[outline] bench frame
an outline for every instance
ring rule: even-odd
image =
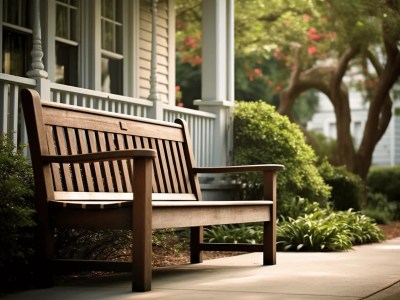
[[[151,291],[152,267],[152,230],[158,228],[191,227],[190,245],[190,263],[202,263],[202,251],[230,251],[263,252],[263,265],[276,265],[276,180],[277,172],[283,170],[283,165],[272,164],[249,166],[211,167],[196,167],[192,152],[190,136],[186,123],[179,119],[174,123],[163,122],[42,101],[37,91],[25,89],[21,92],[22,102],[29,140],[31,157],[35,180],[35,197],[40,237],[40,266],[42,285],[52,286],[52,269],[80,269],[128,271],[132,272],[132,291]],[[94,229],[132,229],[132,261],[128,263],[58,260],[53,259],[54,231],[56,227]],[[218,201],[207,201],[202,199],[198,175],[202,173],[220,174],[239,172],[261,172],[264,176],[264,187],[263,200],[243,201],[226,200]],[[108,131],[112,126],[108,122],[117,122],[119,126],[113,134],[118,138],[131,127],[140,130],[145,145],[139,147],[128,142],[124,149],[101,149],[97,151],[83,151],[89,141],[85,141],[81,146],[71,146],[69,151],[63,149],[77,141],[80,136],[67,140],[65,144],[59,147],[58,153],[54,153],[55,142],[48,128],[54,128],[54,135],[59,134],[57,130],[67,133],[96,128],[102,131],[96,135],[107,137]],[[203,226],[222,224],[245,223],[263,222],[264,226],[263,244],[208,244],[203,242]],[[104,175],[101,181],[112,180],[111,186],[120,185],[120,176],[128,191],[109,191],[87,190],[80,181],[85,171],[94,174],[97,166],[109,166],[97,174]],[[153,145],[155,135],[164,130],[167,137],[170,131],[179,136],[179,147],[174,145],[175,141],[160,142],[160,148]],[[180,174],[163,174],[167,168],[164,164],[168,159]],[[171,187],[163,189],[158,181],[161,177],[171,186],[177,186],[172,193]],[[92,185],[91,181],[99,180],[94,177],[86,180],[86,185]],[[79,175],[72,180],[66,177],[75,172]],[[67,121],[78,117],[82,122]],[[66,125],[61,130],[57,126],[63,125],[64,120]],[[162,143],[173,146],[163,148]],[[173,182],[169,183],[168,175]],[[103,183],[98,181],[99,187]],[[180,167],[178,171],[178,159]]]

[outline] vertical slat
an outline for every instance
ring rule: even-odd
[[[142,138],[144,148],[146,149],[150,149],[152,148],[149,141],[149,138]],[[152,177],[153,175],[152,180],[152,186],[154,192],[155,190],[156,192],[157,188],[156,176],[153,171]]]
[[[101,163],[102,166],[104,171],[104,178],[108,192],[113,192],[114,190],[111,172],[110,165],[110,163],[106,161],[106,162]],[[106,140],[105,133],[101,132],[97,132],[97,135],[99,144],[99,148],[100,152],[103,152],[107,151],[106,144]]]
[[[62,184],[60,173],[60,171],[61,165],[57,163],[52,163],[51,166],[52,171],[52,175],[54,179],[54,186],[55,190],[60,191],[63,189]],[[52,155],[56,155],[55,142],[53,132],[53,130],[51,126],[46,126],[46,132],[47,140],[49,144],[49,154]]]
[[[64,155],[69,155],[68,150],[66,142],[66,138],[64,134],[64,129],[61,127],[57,126],[55,131],[56,143],[59,153],[59,154]],[[72,180],[71,175],[71,171],[70,167],[72,167],[68,164],[61,164],[61,168],[60,170],[65,182],[67,191],[73,191],[74,189]]]
[[[76,137],[74,129],[68,127],[67,132],[67,139],[68,147],[70,150],[70,154],[78,154],[78,147],[77,142],[79,142]],[[84,185],[83,185],[81,169],[79,164],[72,164],[71,169],[71,171],[75,179],[77,186],[77,190],[83,192],[84,190]]]
[[[0,129],[0,133],[7,133],[8,131],[8,117],[9,97],[9,84],[0,83],[0,91],[2,99],[2,101],[0,101],[0,112],[1,116]]]
[[[131,192],[130,178],[129,175],[128,161],[127,160],[125,161],[120,161],[119,164],[120,166],[122,183],[124,187],[124,191]],[[116,138],[117,138],[118,149],[123,150],[121,149],[126,149],[125,140],[125,136],[121,134],[117,134]],[[128,147],[128,149],[134,149],[132,148]]]
[[[164,182],[160,165],[160,155],[161,155],[157,150],[156,140],[152,138],[150,140],[150,148],[156,150],[157,152],[157,156],[154,162],[154,167],[155,171],[154,178],[155,184],[157,188],[155,192],[155,190],[153,190],[154,192],[165,193]]]
[[[165,151],[163,143],[164,142],[160,139],[159,139],[155,142],[157,142],[158,153],[160,153],[160,163],[163,177],[165,189],[167,193],[171,193],[172,191],[171,185],[170,183],[170,179],[168,175],[168,168],[165,156]]]
[[[10,91],[11,102],[10,109],[10,113],[9,117],[10,121],[9,123],[10,127],[8,130],[8,137],[13,140],[14,144],[17,145],[18,141],[17,137],[18,133],[18,112],[19,92],[19,86],[17,85],[13,85]]]
[[[111,175],[112,177],[115,181],[116,186],[114,191],[123,192],[122,182],[121,177],[120,170],[119,166],[118,161],[113,160],[112,162],[109,162],[110,167],[112,168],[112,172],[110,172],[114,175]],[[107,133],[106,136],[109,146],[109,150],[112,151],[117,150],[115,143],[114,136],[112,133]]]
[[[133,171],[134,173],[134,160],[131,160],[127,161],[127,166],[130,171],[129,174],[129,185],[127,182],[127,192],[132,192],[132,186],[131,184],[133,180],[134,176]],[[133,141],[134,137],[132,136],[127,136],[127,145],[128,149],[135,149],[135,147]]]
[[[99,192],[104,192],[105,188],[102,175],[100,163],[93,163],[94,172],[95,176],[95,182],[97,186]],[[98,152],[97,147],[97,142],[95,132],[91,130],[88,131],[89,141],[89,145],[90,151],[91,153]]]
[[[174,164],[174,158],[172,154],[171,145],[169,141],[165,140],[164,144],[166,157],[169,177],[171,179],[170,181],[172,188],[172,192],[177,193],[179,193],[179,189],[177,179],[177,171]]]
[[[190,180],[189,179],[189,173],[188,173],[186,161],[182,143],[178,143],[178,150],[180,161],[182,167],[184,178],[184,184],[188,193],[192,193],[192,189]]]
[[[89,193],[90,192],[94,192],[93,177],[91,172],[90,165],[89,163],[84,163],[83,166],[83,170]],[[78,129],[78,135],[77,137],[79,141],[81,152],[83,154],[89,153],[87,145],[89,144],[87,140],[86,139],[85,131],[84,130]]]
[[[183,175],[182,171],[182,167],[181,165],[177,147],[177,142],[173,141],[172,144],[172,149],[174,160],[174,161],[176,168],[176,174],[178,182],[179,190],[179,192],[183,193],[187,193],[187,191]]]

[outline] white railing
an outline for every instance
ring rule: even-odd
[[[51,97],[51,101],[89,108],[130,115],[144,117],[148,117],[148,110],[153,106],[153,102],[148,100],[134,98],[112,94],[86,89],[53,83],[50,83]]]
[[[211,166],[214,153],[214,147],[213,143],[214,139],[214,129],[216,116],[210,113],[178,107],[164,105],[163,110],[164,120],[171,122],[178,118],[184,119],[188,124],[188,125],[192,140],[194,154],[196,158],[196,162],[198,166]]]
[[[52,83],[48,80],[48,86],[41,86],[42,91],[45,89],[49,91],[50,101],[118,113],[142,117],[149,117],[154,106],[152,101],[111,94],[92,90]],[[163,120],[172,122],[177,118],[182,118],[188,123],[193,145],[193,149],[196,159],[197,166],[211,166],[212,159],[214,154],[214,132],[216,115],[210,113],[162,104],[162,116]],[[28,143],[24,121],[19,100],[20,90],[25,87],[32,88],[36,88],[36,80],[4,74],[0,72],[0,132],[6,132],[13,140],[15,144],[26,144]]]
[[[19,96],[21,88],[34,88],[37,82],[33,79],[25,78],[11,75],[0,73],[0,133],[7,133],[8,137],[13,140],[14,144],[26,144],[28,143],[25,126],[25,122],[21,112],[21,106],[19,102]]]

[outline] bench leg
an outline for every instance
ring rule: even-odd
[[[273,202],[270,213],[270,222],[264,222],[263,243],[263,265],[276,265],[276,199],[276,172],[268,172],[264,172],[264,192],[263,190],[264,199],[272,200]]]
[[[35,286],[39,288],[46,288],[54,286],[54,278],[52,265],[50,260],[53,258],[54,248],[54,230],[45,225],[39,226],[37,236],[36,246],[37,252],[37,258],[35,261],[35,267],[34,265],[36,275],[35,278]]]
[[[132,225],[132,291],[140,292],[151,291],[152,269],[152,160],[149,158],[136,158],[134,164],[134,173],[136,176],[132,184],[134,193]]]
[[[263,244],[263,265],[275,265],[276,263],[276,222],[274,221],[270,221],[268,222],[264,222]]]
[[[202,226],[200,227],[193,227],[191,228],[190,241],[190,261],[192,264],[197,263],[202,263],[203,260],[202,256],[202,252],[200,249],[200,244],[203,243],[203,228]]]

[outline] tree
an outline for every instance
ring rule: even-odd
[[[236,55],[247,62],[256,57],[263,57],[267,62],[273,60],[280,63],[281,74],[287,73],[286,84],[275,84],[275,93],[279,95],[278,111],[295,121],[293,110],[295,104],[306,91],[317,90],[327,95],[333,105],[337,121],[337,144],[339,163],[365,179],[371,164],[373,151],[386,130],[391,118],[392,101],[389,93],[400,76],[400,0],[250,0],[235,2],[235,47]],[[351,115],[348,88],[359,87],[369,104],[368,117],[360,147],[355,149],[350,131]],[[199,0],[177,1],[180,12],[184,12],[194,20],[193,16],[201,18],[198,13],[193,12],[189,14],[187,9],[194,8],[200,11]],[[193,38],[196,28],[186,18],[186,30]],[[358,72],[359,82],[347,82],[345,78],[352,78],[351,73]]]
[[[256,1],[238,2],[236,9],[248,12],[252,15],[239,14],[236,29],[247,33],[238,36],[241,40],[240,45],[245,45],[243,51],[250,53],[268,51],[285,59],[290,70],[291,74],[286,87],[282,89],[278,111],[292,119],[293,105],[300,94],[312,88],[320,91],[328,97],[333,105],[337,121],[337,142],[339,163],[344,165],[350,170],[365,179],[371,164],[373,151],[386,130],[391,118],[392,103],[389,92],[400,76],[400,54],[398,45],[400,41],[400,0],[363,0],[345,1],[341,0],[285,1],[276,0],[274,1]],[[357,151],[354,146],[350,130],[351,115],[348,89],[350,85],[345,83],[345,76],[356,67],[364,78],[359,87],[364,90],[367,100],[370,101],[368,117],[360,147]],[[260,47],[251,50],[251,40]],[[253,31],[249,23],[249,18],[256,24]]]

